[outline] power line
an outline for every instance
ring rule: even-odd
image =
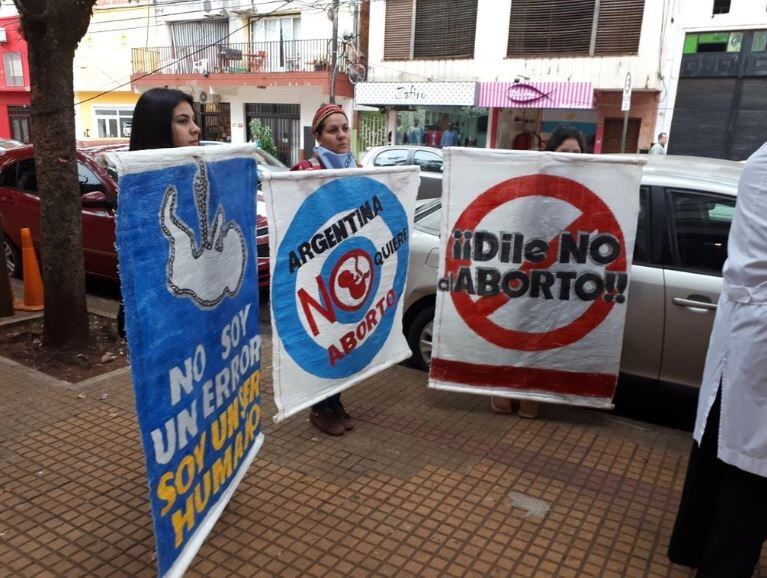
[[[203,46],[179,59],[173,60],[166,64],[119,85],[88,98],[74,103],[74,107],[86,103],[111,93],[118,89],[131,84],[136,80],[144,78],[176,64],[185,59],[204,50],[207,50],[238,32],[249,26],[250,22],[245,25],[232,31],[210,44]],[[272,15],[296,0],[285,0],[285,2],[278,8],[269,13],[259,16],[257,19]],[[40,115],[52,114],[65,109],[58,109],[47,111],[41,111],[32,109],[31,114]]]
[[[92,25],[111,24],[141,20],[145,20],[147,16],[132,16],[124,18],[117,18],[91,22]],[[196,14],[200,13],[205,14],[204,10],[198,8],[189,10],[175,11],[161,16],[170,17],[189,14]],[[313,10],[318,10],[323,11],[332,5],[325,0],[325,6],[320,6],[319,3],[313,4],[304,3],[301,7]],[[252,7],[252,3],[247,2],[230,7],[226,10],[232,12]],[[188,3],[189,0],[177,0],[179,1],[160,4],[155,6],[156,9],[171,6]],[[260,19],[265,16],[271,16],[283,9],[284,5],[266,14],[257,17]],[[114,30],[89,30],[88,34],[112,31]],[[212,20],[217,18],[210,16],[206,16],[206,20],[208,19]],[[164,25],[164,21],[154,25],[159,26]],[[276,4],[280,0],[276,0],[268,4]],[[126,30],[131,28],[113,29],[116,30]],[[154,18],[158,18],[157,13]]]

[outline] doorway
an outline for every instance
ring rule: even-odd
[[[249,124],[254,118],[259,120],[264,125],[270,128],[277,151],[279,159],[289,166],[296,164],[299,160],[300,126],[300,105],[296,104],[248,103],[246,106],[247,140],[250,141],[252,137]]]
[[[604,123],[604,128],[602,153],[620,153],[624,119],[622,118],[605,118]],[[625,150],[626,153],[637,153],[641,123],[641,119],[637,118],[629,118],[627,130]]]
[[[230,118],[230,103],[208,103],[199,105],[199,123],[202,135],[200,140],[227,142],[231,142],[230,126],[231,122]]]

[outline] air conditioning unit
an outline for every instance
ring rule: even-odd
[[[155,5],[155,14],[157,17],[167,21],[179,21],[183,20],[196,19],[202,16],[206,18],[221,18],[227,16],[227,10],[228,2],[225,0],[194,0],[186,2],[181,2],[178,0],[163,0]]]
[[[204,13],[205,17],[212,18],[218,18],[227,16],[226,4],[225,0],[200,0],[200,10]]]
[[[7,42],[7,37],[6,30],[4,27],[0,27],[0,42]]]

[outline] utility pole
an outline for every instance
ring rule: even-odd
[[[329,101],[331,104],[335,104],[335,85],[338,66],[338,22],[339,0],[333,0],[333,18],[331,54],[331,68],[329,92]]]

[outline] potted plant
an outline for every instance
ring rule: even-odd
[[[326,55],[322,57],[316,58],[313,62],[315,72],[316,71],[323,71],[328,69],[328,59]]]

